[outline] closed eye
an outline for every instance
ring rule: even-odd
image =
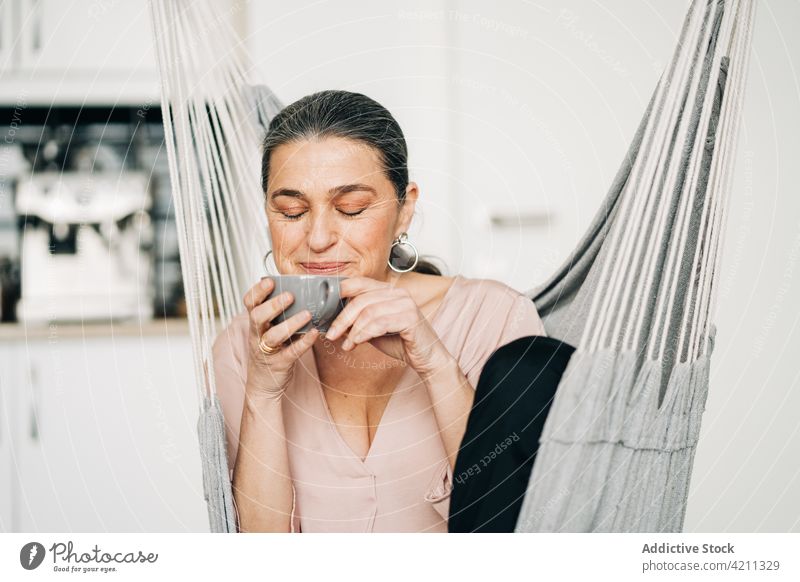
[[[359,210],[354,212],[345,212],[341,210],[339,210],[339,212],[347,216],[351,217],[356,216],[362,213],[367,208],[363,208]]]
[[[281,213],[286,219],[291,220],[297,220],[301,218],[307,211],[295,214],[288,214],[284,212]],[[364,212],[367,208],[363,208],[359,210],[354,212],[347,212],[339,210],[340,213],[348,217],[354,217]]]

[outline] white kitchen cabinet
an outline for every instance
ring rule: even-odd
[[[4,0],[0,9],[0,81],[0,100],[13,103],[24,97],[26,103],[52,104],[112,103],[146,104],[158,98],[158,76],[148,0]]]
[[[20,69],[24,73],[54,72],[68,75],[72,73],[118,74],[155,73],[156,67],[148,4],[146,0],[105,1],[91,0],[21,0],[22,5]]]
[[[12,531],[130,532],[208,531],[196,431],[198,404],[194,383],[191,348],[188,336],[124,337],[33,339],[15,346],[19,380],[16,395],[18,425],[14,434],[11,464],[18,482],[14,504],[16,519]]]
[[[14,23],[15,17],[13,10],[16,0],[0,0],[0,74],[10,66],[12,62]]]
[[[14,374],[17,368],[13,365],[15,352],[11,347],[0,344],[0,532],[11,532],[14,521],[13,508],[14,490],[16,481],[14,477],[14,470],[12,462],[12,436],[15,432],[14,424],[15,418],[14,388],[17,384]]]

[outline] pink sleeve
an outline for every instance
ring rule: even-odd
[[[518,338],[533,335],[546,336],[543,324],[533,301],[524,295],[508,287],[493,296],[491,301],[484,300],[482,307],[486,308],[486,313],[480,313],[476,318],[476,324],[472,327],[480,334],[482,341],[469,344],[472,348],[462,355],[462,369],[473,388],[477,386],[480,375],[486,362],[495,350]]]
[[[238,450],[241,419],[244,402],[246,380],[247,374],[240,356],[246,348],[246,328],[242,328],[241,318],[237,317],[223,332],[218,335],[212,347],[212,353],[217,393],[223,413],[225,427],[229,477],[233,481],[233,471]],[[291,532],[298,534],[301,530],[297,514],[296,493],[292,484],[292,512],[290,518]],[[234,499],[234,506],[238,531],[239,516]]]
[[[231,476],[233,469],[238,449],[241,416],[244,404],[246,373],[240,355],[246,347],[244,338],[235,319],[233,323],[220,333],[215,340],[212,349],[213,364],[217,394],[223,413],[226,436],[226,445],[228,466]]]
[[[449,500],[452,489],[453,472],[448,459],[444,459],[439,465],[430,484],[424,500],[432,504],[433,509],[437,511],[444,521],[449,520]]]

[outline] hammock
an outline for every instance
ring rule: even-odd
[[[754,0],[692,0],[676,49],[652,96],[627,153],[594,220],[574,252],[546,283],[525,293],[536,303],[549,335],[576,346],[549,413],[516,528],[518,532],[589,531],[682,531],[694,453],[706,400],[715,328],[712,322],[731,174],[746,76],[755,6]],[[229,324],[246,289],[261,276],[263,251],[271,247],[259,179],[261,141],[270,121],[283,106],[267,87],[255,84],[245,72],[253,70],[232,29],[226,28],[207,0],[188,2],[152,0],[151,6],[162,87],[162,108],[195,368],[201,399],[198,433],[211,532],[236,532],[236,520],[226,455],[224,424],[215,386],[211,350],[214,338]]]

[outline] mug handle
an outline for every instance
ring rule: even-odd
[[[321,281],[320,284],[326,287],[326,294],[324,299],[322,312],[327,314],[332,312],[340,299],[339,296],[339,279],[334,279],[332,283],[336,291],[332,293],[331,284],[328,280]]]

